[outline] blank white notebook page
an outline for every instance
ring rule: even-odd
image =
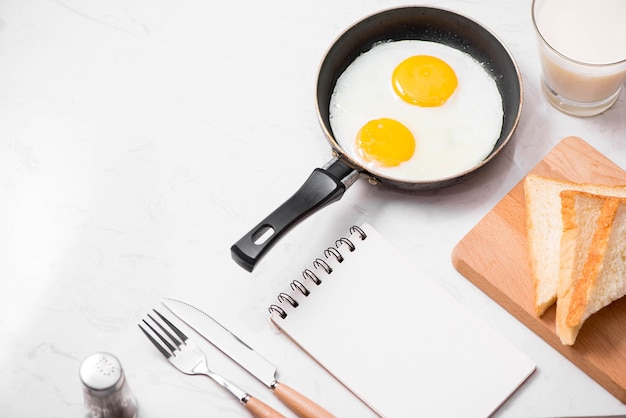
[[[361,240],[361,232],[354,229],[348,240],[338,241],[338,253],[324,248],[312,255],[311,266],[302,266],[308,273],[286,283],[286,290],[272,310],[272,321],[305,351],[379,415],[387,417],[486,417],[496,410],[535,369],[533,362],[459,302],[437,282],[421,274],[419,268],[367,223],[360,227],[366,238]],[[312,262],[319,257],[333,269],[329,275],[321,262]],[[340,264],[337,260],[337,253],[345,259]],[[354,251],[349,251],[352,243]]]

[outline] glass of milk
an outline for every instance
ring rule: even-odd
[[[552,105],[564,113],[576,116],[591,116],[604,112],[617,100],[626,78],[626,0],[532,0],[532,17],[537,36],[542,72],[542,89],[545,96]]]

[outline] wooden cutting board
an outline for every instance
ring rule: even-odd
[[[456,269],[498,303],[622,402],[626,404],[626,297],[614,302],[589,318],[584,324],[573,347],[562,345],[555,331],[555,304],[540,319],[534,313],[532,280],[528,259],[525,200],[522,180],[457,244],[452,253],[452,262]],[[580,138],[566,137],[530,172],[536,174],[583,183],[626,184],[626,172]]]

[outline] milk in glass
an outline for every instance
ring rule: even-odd
[[[608,107],[616,100],[626,76],[626,0],[535,0],[533,6],[533,15],[540,42],[540,53],[545,87],[565,101],[591,106],[595,103],[601,104],[608,101]]]

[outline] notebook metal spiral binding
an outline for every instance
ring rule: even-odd
[[[288,316],[287,315],[283,308],[275,304],[271,304],[273,305],[270,305],[269,310],[270,314],[274,313],[275,312],[283,319],[284,319]]]
[[[343,244],[347,245],[350,252],[353,252],[355,249],[356,248],[352,242],[352,241],[346,238],[341,238],[335,242],[335,244],[337,248]]]
[[[305,269],[302,273],[303,277],[312,281],[317,285],[318,285],[321,283],[321,279],[317,278],[319,277],[309,269]]]
[[[293,297],[286,293],[282,292],[278,295],[278,298],[279,302],[287,301],[292,307],[296,307],[299,305],[298,303]]]
[[[349,252],[355,251],[356,247],[350,238],[343,237],[335,241],[335,247],[328,247],[323,253],[325,260],[321,258],[316,258],[313,263],[313,270],[309,269],[305,269],[302,273],[304,280],[310,280],[316,285],[320,285],[323,281],[313,272],[322,268],[326,274],[332,274],[333,270],[329,263],[326,261],[332,257],[340,264],[345,260],[339,249],[343,246],[347,246]],[[299,292],[307,298],[311,293],[307,287],[299,280],[293,280],[290,285],[292,291]],[[281,292],[277,298],[279,303],[287,302],[292,308],[297,308],[299,304],[296,299],[287,293]],[[288,315],[286,311],[279,305],[273,304],[268,307],[270,314],[276,313],[284,320]],[[367,234],[358,226],[352,226],[349,230],[350,236],[358,234],[358,238],[362,241],[367,238]]]
[[[290,286],[293,291],[299,290],[304,296],[308,296],[310,293],[308,289],[298,280],[294,280],[291,284]]]
[[[327,274],[331,274],[333,270],[327,262],[321,258],[317,258],[313,263],[314,269],[323,268]],[[339,261],[337,262],[342,262],[343,258],[337,250],[333,248],[329,248],[324,252],[324,256],[328,259],[331,254]]]
[[[350,234],[359,233],[361,240],[363,240],[367,238],[367,236],[363,230],[360,227],[356,226],[352,226],[350,229]]]

